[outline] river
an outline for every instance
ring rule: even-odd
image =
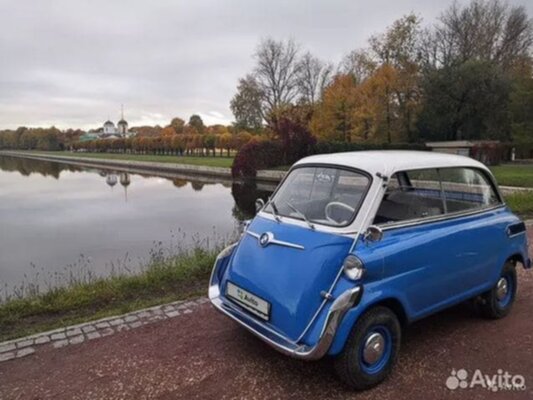
[[[153,253],[174,253],[180,248],[187,248],[198,242],[210,246],[235,234],[241,222],[253,216],[255,198],[267,198],[273,188],[198,177],[177,176],[172,178],[127,173],[115,170],[91,169],[53,162],[4,156],[0,156],[0,298],[30,290],[38,285],[40,291],[74,280],[119,273],[136,273],[148,262]]]

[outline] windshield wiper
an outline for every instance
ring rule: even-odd
[[[279,213],[277,207],[272,199],[271,201],[270,199],[269,203],[271,207],[272,211],[273,214],[275,218],[278,223],[281,222],[281,217],[280,219]]]
[[[300,211],[290,203],[288,201],[287,203],[288,207],[292,209],[295,212],[307,223],[310,228],[314,230],[315,228],[314,224],[312,224],[309,220],[305,215],[305,214]]]

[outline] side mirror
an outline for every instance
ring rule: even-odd
[[[255,204],[256,212],[258,212],[264,207],[265,203],[263,199],[259,198],[255,201]]]
[[[367,228],[367,229],[364,235],[364,239],[368,241],[375,242],[376,242],[381,240],[383,236],[383,232],[381,228],[377,226],[373,225],[372,225]]]

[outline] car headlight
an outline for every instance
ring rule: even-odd
[[[362,262],[356,256],[349,254],[345,259],[343,263],[343,269],[344,273],[348,279],[353,280],[358,280],[362,278],[364,274],[365,270]]]

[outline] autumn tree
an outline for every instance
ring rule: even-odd
[[[420,100],[420,90],[419,57],[418,52],[420,37],[420,20],[415,14],[410,14],[395,21],[383,34],[372,36],[370,40],[370,46],[373,56],[379,65],[386,67],[382,70],[385,79],[380,80],[384,85],[383,92],[380,96],[384,103],[383,111],[385,115],[385,128],[387,141],[391,143],[394,129],[399,137],[411,141],[415,140],[414,123]]]
[[[344,56],[339,66],[340,73],[347,74],[351,74],[355,78],[356,82],[361,83],[373,73],[377,66],[376,61],[372,58],[368,49],[356,49]]]
[[[166,137],[170,137],[176,134],[176,132],[173,126],[171,125],[169,125],[161,130],[161,136]]]
[[[312,115],[312,108],[308,105],[288,105],[277,110],[275,125],[277,135],[282,144],[283,152],[283,159],[286,164],[291,164],[311,153],[316,140],[309,129],[310,120]]]
[[[333,140],[350,142],[354,133],[354,112],[356,105],[356,92],[357,84],[354,76],[350,74],[339,74],[334,78],[332,83],[325,89],[322,100],[315,112],[310,123],[311,130],[314,135],[323,140]]]

